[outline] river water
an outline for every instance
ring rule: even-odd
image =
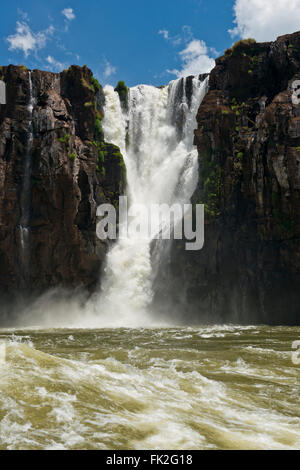
[[[157,257],[151,257],[152,236],[136,240],[130,237],[116,242],[108,253],[101,293],[85,305],[74,296],[60,302],[55,293],[44,296],[28,307],[22,306],[15,324],[19,329],[0,329],[0,449],[207,449],[300,449],[299,367],[292,360],[292,343],[300,339],[300,327],[215,326],[181,327],[168,326],[166,319],[151,316],[153,284],[165,246],[156,246]],[[193,131],[196,127],[196,113],[207,90],[207,82],[195,77],[175,81],[160,89],[143,85],[130,89],[128,111],[122,110],[118,96],[110,86],[105,88],[106,102],[103,126],[106,140],[119,146],[124,156],[127,172],[129,204],[140,203],[147,208],[154,204],[184,204],[189,202],[198,181],[198,156],[193,144]]]
[[[292,362],[292,343],[300,338],[300,327],[234,326],[227,325],[186,328],[140,329],[54,329],[0,330],[0,449],[214,449],[300,449],[300,369]]]

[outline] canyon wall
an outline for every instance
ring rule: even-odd
[[[192,202],[205,204],[205,247],[199,252],[185,251],[185,241],[176,240],[161,262],[162,270],[155,283],[155,307],[162,315],[166,312],[187,322],[300,323],[300,104],[292,100],[294,82],[300,79],[300,33],[281,37],[271,43],[259,43],[249,40],[239,42],[218,59],[209,79],[209,90],[198,111],[195,141],[199,155],[199,182]],[[117,208],[119,195],[125,191],[126,169],[118,147],[104,142],[101,121],[103,115],[104,95],[101,87],[87,67],[73,66],[59,74],[34,70],[31,74],[34,107],[31,115],[28,108],[30,101],[29,71],[24,67],[0,67],[0,75],[7,88],[7,104],[0,107],[0,299],[19,293],[35,294],[57,286],[76,288],[82,286],[92,291],[98,285],[108,245],[96,238],[96,207],[102,203],[113,203]],[[28,267],[24,266],[21,231],[24,174],[28,151],[29,126],[32,119],[33,135],[30,163],[29,246]]]
[[[10,66],[0,68],[1,79],[6,83],[7,105],[0,105],[0,281],[1,297],[19,293],[38,293],[55,286],[74,287],[83,286],[91,289],[97,284],[107,249],[107,245],[96,238],[96,209],[99,204],[109,202],[117,206],[119,195],[124,193],[126,174],[123,159],[117,147],[104,142],[101,124],[104,99],[102,88],[87,67],[73,66],[59,74],[35,70],[31,72],[33,107],[31,115],[28,106],[30,99],[29,71],[24,67]],[[25,166],[30,158],[29,217],[29,243],[28,266],[24,266],[20,228],[22,213],[22,197]],[[32,147],[28,156],[28,132],[31,116],[33,135]]]
[[[165,293],[158,289],[157,297],[160,301],[172,297],[174,312],[182,311],[186,320],[255,322],[276,323],[300,323],[300,105],[292,102],[294,80],[300,79],[300,32],[278,38],[276,42],[259,44],[252,40],[241,41],[216,60],[216,66],[210,74],[209,91],[201,105],[197,117],[198,127],[194,134],[199,153],[199,185],[192,199],[196,203],[204,203],[206,216],[204,250],[197,252],[186,252],[181,241],[174,242],[164,275]]]

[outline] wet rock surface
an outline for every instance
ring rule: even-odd
[[[186,252],[182,242],[176,241],[166,265],[164,279],[167,290],[157,289],[157,300],[172,298],[174,311],[184,311],[186,319],[200,321],[233,321],[245,323],[300,323],[300,104],[293,104],[293,82],[300,79],[300,33],[279,37],[276,42],[259,44],[251,41],[243,41],[217,60],[209,80],[209,91],[201,105],[197,117],[198,127],[194,134],[199,153],[199,183],[192,202],[206,204],[205,248],[198,252]]]
[[[30,215],[30,268],[25,278],[21,268],[20,203],[24,165],[28,135],[29,71],[24,67],[9,66],[1,68],[1,74],[7,89],[7,104],[0,106],[0,285],[3,294],[24,292],[29,293],[41,292],[50,288],[60,286],[69,287],[82,286],[92,290],[99,282],[99,278],[108,245],[96,238],[96,208],[101,203],[115,203],[124,191],[126,175],[123,159],[116,147],[105,144],[101,130],[104,96],[101,86],[97,83],[88,68],[74,66],[58,74],[36,70],[31,73],[35,106],[32,112],[33,128],[33,140],[31,160]]]

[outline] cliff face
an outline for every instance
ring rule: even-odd
[[[23,291],[40,292],[48,288],[59,285],[72,287],[82,285],[89,288],[97,284],[107,245],[96,238],[96,209],[99,204],[108,202],[117,203],[119,195],[123,193],[126,179],[124,163],[118,148],[104,143],[101,123],[104,99],[102,89],[87,67],[82,68],[74,66],[60,74],[56,74],[35,70],[31,73],[33,105],[32,114],[28,108],[30,97],[29,71],[22,67],[1,67],[0,73],[7,86],[7,105],[0,105],[0,285],[3,293]],[[24,210],[28,211],[29,243],[25,259],[21,229]],[[29,149],[29,131],[31,122],[33,140]],[[24,184],[24,176],[27,171],[29,184]],[[25,190],[29,193],[27,204],[24,195]]]
[[[209,91],[199,109],[194,140],[199,152],[199,183],[192,202],[206,204],[205,248],[199,252],[185,251],[185,241],[174,242],[156,286],[156,302],[160,307],[166,300],[166,309],[178,315],[188,321],[232,321],[248,323],[300,323],[300,104],[293,103],[293,82],[300,79],[300,33],[281,37],[273,43],[241,42],[218,59],[209,79]],[[88,68],[73,67],[59,74],[37,71],[31,71],[32,90],[29,71],[20,66],[0,67],[0,75],[7,87],[7,105],[0,105],[0,276],[1,296],[17,292],[38,293],[55,286],[77,287],[81,285],[90,289],[97,285],[108,245],[96,238],[96,207],[102,203],[112,203],[117,207],[119,195],[124,192],[126,175],[124,163],[118,148],[104,142],[101,124],[104,100],[103,91]],[[32,94],[33,109],[28,108]]]
[[[206,211],[205,248],[199,252],[186,252],[181,242],[174,243],[169,263],[169,291],[173,294],[174,308],[185,309],[186,317],[206,320],[278,323],[300,323],[300,105],[292,102],[292,83],[300,77],[300,32],[278,38],[276,42],[259,44],[251,41],[244,41],[227,51],[224,56],[218,59],[209,79],[209,91],[200,107],[197,118],[198,128],[195,133],[195,140],[199,153],[199,184],[194,197],[194,202],[205,203]]]

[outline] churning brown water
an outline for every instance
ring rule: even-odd
[[[300,328],[272,327],[209,326],[196,328],[74,330],[0,330],[1,350],[0,377],[0,449],[289,449],[300,448],[299,366],[292,363],[292,342],[300,339]]]

